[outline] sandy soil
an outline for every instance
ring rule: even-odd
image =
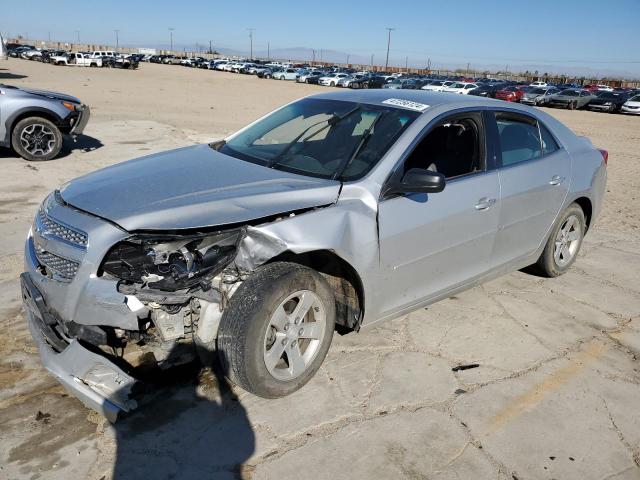
[[[638,265],[640,242],[640,117],[573,111],[548,110],[579,134],[589,136],[596,146],[609,150],[608,187],[604,208],[574,273],[553,284],[518,273],[454,299],[462,308],[449,307],[446,300],[432,309],[393,322],[366,336],[337,338],[323,370],[303,393],[269,408],[258,399],[241,396],[250,420],[234,406],[219,410],[244,421],[255,446],[231,468],[226,463],[213,472],[264,478],[295,476],[295,449],[304,448],[308,456],[347,450],[366,440],[349,441],[352,426],[362,424],[370,438],[392,434],[394,444],[374,458],[386,458],[383,469],[395,464],[399,470],[378,470],[384,478],[421,478],[418,474],[447,473],[446,478],[547,478],[551,469],[528,475],[529,463],[547,444],[549,427],[572,416],[564,411],[564,402],[581,412],[590,430],[576,440],[570,436],[582,427],[571,425],[558,434],[558,449],[579,449],[583,443],[598,445],[597,457],[611,451],[610,463],[591,460],[587,446],[582,457],[565,460],[571,469],[583,461],[581,474],[561,469],[557,478],[595,478],[619,470],[633,478],[640,473],[640,426],[637,419],[638,371],[640,296]],[[104,166],[158,151],[222,137],[278,106],[325,88],[173,66],[142,64],[138,71],[59,67],[14,59],[0,63],[0,82],[59,91],[78,96],[92,108],[92,118],[82,139],[61,158],[47,163],[28,163],[6,150],[0,150],[0,239],[0,432],[0,478],[103,478],[116,475],[119,461],[131,469],[156,455],[155,478],[204,478],[208,446],[217,439],[198,425],[206,411],[199,398],[179,389],[166,394],[170,402],[131,422],[119,434],[69,396],[43,370],[23,322],[17,278],[22,269],[22,244],[38,204],[47,193],[69,179]],[[475,412],[473,402],[457,401],[460,391],[493,407],[517,391],[535,392],[524,399],[517,397],[483,437],[484,451],[474,432],[484,412]],[[433,424],[425,438],[447,438],[423,453],[424,443],[402,437],[394,422],[406,422],[406,431]],[[539,411],[545,412],[534,426],[505,439],[499,436],[517,422],[523,412]],[[454,376],[449,367],[471,350],[486,368]],[[566,395],[563,388],[593,360],[592,379]],[[538,375],[566,360],[581,367],[558,367],[560,383],[546,384]],[[188,461],[180,458],[190,447],[179,443],[196,430],[199,456]],[[393,361],[407,374],[429,368],[428,385],[421,374],[399,385]],[[422,464],[435,450],[452,461],[438,466]],[[617,392],[618,383],[590,392],[604,377],[622,382],[630,390]],[[397,415],[390,425],[375,423],[386,414]],[[531,295],[525,308],[516,302],[518,295]],[[124,460],[115,452],[128,442]],[[194,419],[184,415],[173,423],[182,410],[192,411]],[[541,408],[543,395],[550,395],[549,405]],[[550,394],[535,389],[538,381]],[[216,389],[203,380],[200,388]],[[357,376],[349,366],[361,365]],[[481,397],[492,388],[503,390]],[[542,316],[550,323],[536,325]],[[299,410],[303,399],[309,410]],[[606,397],[605,410],[598,399]],[[508,342],[498,332],[508,332]],[[348,454],[360,457],[362,450]]]

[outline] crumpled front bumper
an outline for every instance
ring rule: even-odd
[[[127,374],[106,358],[87,349],[77,339],[72,339],[58,352],[52,345],[59,347],[61,341],[51,337],[54,333],[51,327],[55,319],[42,296],[35,286],[29,274],[25,272],[21,276],[21,289],[28,325],[32,336],[38,348],[43,365],[66,389],[86,406],[102,414],[111,422],[115,422],[120,412],[133,410],[138,405],[129,396],[136,380]]]

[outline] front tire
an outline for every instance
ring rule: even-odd
[[[534,271],[546,277],[556,277],[565,273],[575,261],[579,252],[586,230],[586,222],[583,210],[578,204],[572,203],[559,217],[550,235],[546,245],[538,261],[532,266]]]
[[[218,350],[225,373],[232,382],[249,392],[265,398],[276,398],[288,395],[299,389],[309,381],[321,366],[330,346],[335,325],[335,300],[331,288],[319,273],[307,267],[292,263],[277,262],[260,267],[238,288],[222,318],[218,336]]]
[[[61,133],[57,126],[50,121],[41,117],[28,117],[18,122],[14,127],[12,131],[11,140],[12,147],[16,153],[26,160],[33,161],[46,161],[55,158],[59,153],[63,145],[63,138]]]

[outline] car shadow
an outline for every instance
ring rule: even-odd
[[[117,448],[113,475],[113,480],[132,479],[155,479],[250,478],[250,471],[244,466],[255,450],[255,437],[245,409],[224,379],[220,366],[217,362],[213,368],[204,370],[196,369],[192,366],[180,367],[165,372],[164,379],[170,383],[153,389],[152,400],[141,403],[137,409],[126,415],[114,424]]]
[[[54,161],[59,158],[63,158],[77,151],[87,153],[103,147],[105,145],[98,139],[84,134],[78,136],[74,139],[68,136],[65,136],[62,150],[57,157],[52,160]]]
[[[84,135],[77,136],[75,140],[65,135],[63,141],[63,146],[57,157],[48,161],[54,161],[68,156],[75,151],[90,152],[103,147],[104,145],[100,140],[90,136]],[[5,147],[0,147],[0,158],[21,158],[13,149]],[[38,163],[37,161],[32,163]]]
[[[23,79],[28,77],[27,75],[10,73],[11,72],[0,72],[0,80],[13,79]]]

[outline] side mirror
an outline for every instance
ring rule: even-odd
[[[406,172],[400,181],[392,184],[386,194],[399,193],[436,193],[441,192],[445,188],[446,180],[444,174],[421,168],[413,168]]]

